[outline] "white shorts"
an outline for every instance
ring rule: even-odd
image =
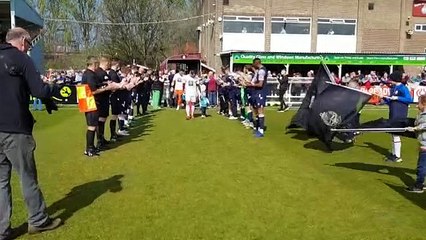
[[[185,98],[186,102],[190,102],[195,103],[197,101],[197,97],[194,95],[186,95]]]

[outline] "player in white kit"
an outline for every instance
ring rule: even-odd
[[[175,110],[179,110],[181,105],[182,105],[182,97],[184,90],[184,72],[182,69],[177,75],[176,73],[173,79],[172,85],[174,89],[174,96],[177,102],[177,109]]]
[[[196,76],[195,71],[190,71],[190,73],[184,77],[184,88],[186,104],[186,118],[187,120],[192,119],[194,118],[195,104],[200,95],[199,81],[198,80]]]

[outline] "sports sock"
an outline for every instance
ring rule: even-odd
[[[194,115],[195,109],[194,103],[191,102],[190,105],[191,116],[193,116]]]
[[[263,134],[264,133],[265,121],[265,116],[262,114],[260,114],[258,120],[258,131]]]
[[[105,122],[103,122],[99,121],[98,123],[97,136],[98,142],[102,142],[104,139]]]
[[[190,114],[190,108],[189,104],[186,104],[186,114],[189,118]]]
[[[92,149],[93,151],[94,147],[95,131],[93,131],[87,130],[86,135],[86,150]]]
[[[394,136],[392,136],[393,140],[392,153],[398,158],[402,157],[401,156],[401,140],[399,136],[392,135]]]
[[[253,115],[252,111],[250,111],[247,113],[247,117],[249,121],[253,123]]]
[[[117,120],[110,120],[110,128],[111,138],[115,136],[116,134],[116,130]]]

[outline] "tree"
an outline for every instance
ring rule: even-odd
[[[182,0],[127,0],[120,2],[113,0],[104,0],[103,11],[104,17],[108,23],[123,24],[119,26],[110,26],[104,27],[102,32],[103,48],[108,53],[115,56],[119,56],[124,60],[129,62],[134,59],[146,65],[155,66],[169,54],[176,46],[185,45],[186,41],[196,41],[196,35],[195,28],[197,20],[166,23],[164,21],[183,18],[193,16],[192,4],[188,4],[188,1]],[[142,21],[148,24],[129,24],[132,23],[137,23]]]
[[[78,37],[82,44],[83,49],[85,49],[95,46],[98,32],[98,28],[96,24],[92,24],[87,22],[95,22],[100,20],[99,16],[100,10],[99,12],[101,1],[97,0],[69,0],[65,2],[64,6],[68,12],[69,16],[74,20],[79,22],[73,27],[73,31],[74,35]]]
[[[182,50],[187,42],[197,42],[196,27],[199,19],[164,23],[171,20],[187,18],[196,15],[200,0],[68,0],[30,0],[33,5],[45,19],[47,31],[44,39],[47,52],[55,54],[58,49],[62,51],[70,48],[73,43],[77,43],[81,54],[91,53],[100,51],[130,62],[134,59],[140,63],[154,67],[176,49]],[[143,22],[149,24],[133,24]],[[59,62],[68,62],[64,60]]]

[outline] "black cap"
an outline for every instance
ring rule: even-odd
[[[390,73],[389,79],[392,81],[397,82],[401,82],[402,80],[402,74],[403,76],[402,72],[398,71],[393,72],[391,75]]]

